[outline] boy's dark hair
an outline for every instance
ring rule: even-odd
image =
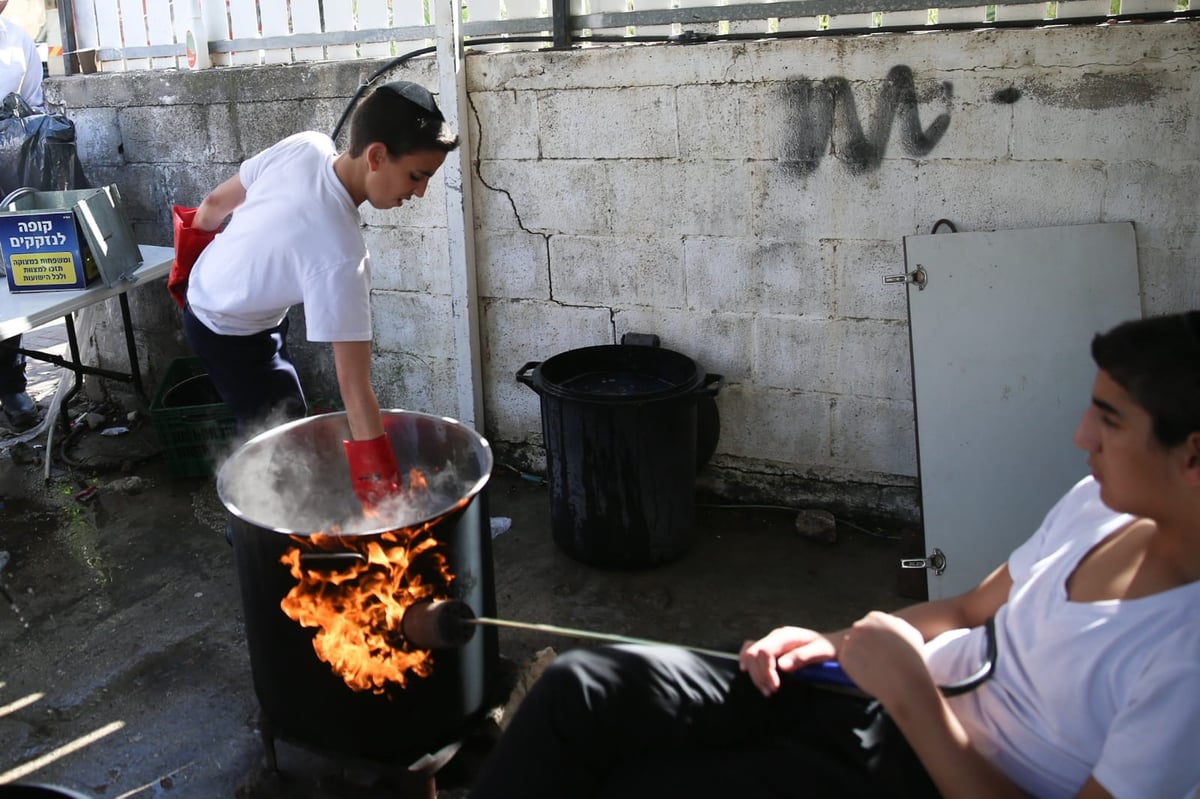
[[[1170,447],[1182,443],[1192,432],[1200,432],[1200,310],[1186,313],[1129,321],[1093,338],[1091,350],[1095,363],[1126,391],[1152,417],[1152,434],[1161,446]]]
[[[392,157],[399,157],[418,150],[449,152],[459,147],[459,138],[445,121],[431,94],[417,84],[405,80],[381,85],[359,103],[352,116],[348,153],[353,157],[360,155],[371,143],[382,142]]]

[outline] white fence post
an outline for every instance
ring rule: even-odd
[[[323,4],[325,32],[337,32],[354,31],[356,28],[352,5],[348,2],[336,2]],[[357,58],[356,46],[352,45],[327,45],[326,50],[326,59],[333,61],[343,61]]]
[[[743,34],[747,33],[760,34],[765,34],[769,32],[771,24],[770,20],[771,18],[768,14],[764,14],[763,18],[750,20],[730,20],[729,25],[729,33],[734,34]],[[763,0],[766,2],[774,2],[777,0]],[[733,3],[725,3],[729,6]]]
[[[289,31],[287,0],[258,0],[261,24],[261,33],[264,38],[288,35]],[[263,63],[290,63],[292,59],[291,48],[264,49],[263,56]]]
[[[303,33],[318,33],[322,32],[320,9],[318,5],[318,0],[290,0],[291,22],[291,32],[296,34]],[[293,61],[310,61],[323,60],[325,56],[324,47],[316,46],[312,47],[298,47],[293,50]]]
[[[257,10],[255,3],[244,1],[230,4],[230,16],[231,38],[236,39],[252,39],[261,38],[259,27]],[[239,50],[231,55],[231,63],[237,65],[261,65],[264,54],[262,50],[258,48]]]
[[[428,24],[422,3],[415,0],[395,0],[392,9],[393,27],[422,26]],[[398,56],[406,52],[426,46],[427,40],[412,40],[394,41],[394,54]]]
[[[226,41],[230,40],[230,33],[225,0],[200,0],[202,4],[202,15],[206,34],[209,42]],[[228,52],[211,53],[210,60],[213,66],[228,66],[233,62]],[[177,2],[177,9],[181,5]]]
[[[172,24],[171,5],[169,0],[147,0],[145,5],[146,9],[146,26],[149,44],[154,45],[163,45],[174,44],[178,41]],[[173,56],[163,57],[159,56],[150,58],[149,69],[171,68],[180,67],[180,59]]]
[[[616,13],[628,11],[628,0],[589,0],[590,13]],[[627,30],[623,27],[611,28],[596,29],[592,30],[592,34],[607,35],[614,35],[623,36],[627,35]]]
[[[678,24],[669,24],[667,25],[640,25],[635,28],[635,35],[656,36],[665,36],[678,33],[682,26]],[[633,0],[633,11],[643,11],[669,9],[676,6],[675,0]],[[692,3],[696,5],[707,4],[702,0]]]
[[[467,17],[468,21],[473,22],[497,20],[501,19],[500,8],[500,0],[465,0],[464,5],[467,10]]]
[[[146,17],[141,1],[124,0],[121,4],[120,17],[120,25],[122,46],[129,47],[145,46],[149,43],[146,25]],[[150,58],[126,59],[125,68],[129,70],[140,69],[148,69],[150,65]]]
[[[96,25],[97,41],[95,45],[99,48],[123,48],[123,41],[120,26],[120,14],[118,0],[96,0],[94,4]],[[118,61],[106,62],[102,68],[122,72],[125,68],[124,60]]]
[[[95,50],[99,45],[96,11],[94,0],[76,0],[74,11],[74,23],[76,46],[79,50]]]

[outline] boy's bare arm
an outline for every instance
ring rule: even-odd
[[[951,706],[934,683],[920,656],[920,634],[895,616],[872,614],[854,625],[843,654],[843,664],[849,666],[856,680],[880,701],[932,778],[941,795],[949,799],[1016,799],[1026,795],[976,749]],[[1112,799],[1111,794],[1091,777],[1077,795],[1077,799]]]
[[[920,631],[896,615],[874,612],[852,625],[840,647],[839,658],[843,668],[865,692],[877,698],[902,733],[944,797],[970,799],[1017,799],[1025,795],[974,747],[965,729],[930,675],[922,656],[923,637]]]
[[[925,671],[923,680],[918,672],[907,674],[910,680],[897,695],[881,701],[936,785],[940,794],[948,799],[1023,799],[1026,795],[973,746],[965,730],[943,696]]]
[[[799,627],[780,627],[758,640],[744,644],[739,659],[740,665],[763,694],[769,695],[780,688],[780,673],[795,670],[816,661],[835,659],[849,628],[827,633]],[[980,626],[1006,602],[1012,581],[1006,564],[998,568],[973,589],[955,597],[912,605],[894,613],[920,632],[925,641],[947,630]]]
[[[213,189],[204,199],[198,207],[192,223],[193,228],[204,231],[215,231],[223,222],[245,199],[246,191],[238,175],[234,175]]]
[[[907,607],[893,614],[903,619],[920,631],[925,642],[948,630],[977,627],[993,616],[1006,601],[1012,585],[1012,579],[1006,563],[995,570],[969,591],[950,598],[921,603]]]
[[[353,439],[362,440],[374,439],[384,434],[378,402],[370,381],[371,341],[340,341],[333,343],[334,362],[341,396],[346,409],[347,417]]]
[[[947,630],[976,627],[994,615],[1006,600],[1013,581],[1006,565],[997,569],[972,590],[955,597],[914,605],[895,614],[871,613],[851,626],[839,643],[839,658],[844,669],[864,691],[878,698],[902,732],[944,797],[954,797],[1024,797],[1023,793],[972,745],[970,738],[930,674],[922,656],[922,643]]]

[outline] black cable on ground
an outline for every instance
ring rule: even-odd
[[[69,432],[60,443],[59,447],[58,456],[67,466],[77,469],[86,466],[83,463],[72,460],[68,453],[69,448],[80,436],[83,431],[87,429],[87,425],[80,422],[72,426]]]

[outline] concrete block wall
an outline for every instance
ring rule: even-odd
[[[625,332],[650,332],[725,380],[720,393],[721,441],[700,481],[729,498],[918,517],[917,464],[905,294],[882,278],[904,271],[903,237],[927,232],[942,217],[966,231],[1132,220],[1136,223],[1145,313],[1167,312],[1199,304],[1194,189],[1200,177],[1200,84],[1193,80],[1200,54],[1196,23],[821,38],[473,54],[466,59],[476,262],[480,296],[485,430],[502,461],[535,471],[543,466],[539,397],[513,378],[520,366],[578,347],[617,342]],[[72,77],[52,82],[48,92],[78,122],[81,154],[93,178],[122,185],[143,241],[167,244],[169,203],[193,204],[247,156],[296,129],[330,130],[355,87],[381,62]],[[454,415],[456,393],[443,186],[433,184],[426,198],[399,212],[363,211],[375,272],[375,381],[383,404]],[[183,349],[163,291],[134,309],[144,350]],[[310,395],[337,396],[327,347],[303,347],[301,313],[295,340]],[[110,320],[99,318],[90,337],[101,357],[124,357]],[[394,73],[436,87],[432,61],[414,61]]]
[[[1185,185],[1200,176],[1196,27],[1180,25],[949,33],[493,55],[468,60],[471,107],[477,120],[476,228],[484,242],[502,236],[505,246],[480,248],[481,275],[517,269],[521,296],[492,291],[484,300],[490,374],[485,390],[490,435],[537,454],[540,404],[532,393],[506,378],[516,367],[570,348],[618,341],[624,332],[651,332],[727,381],[719,395],[722,441],[701,482],[744,499],[833,505],[915,517],[917,464],[905,290],[882,279],[904,271],[903,240],[947,218],[964,231],[1134,220],[1147,314],[1197,306],[1196,228]]]

